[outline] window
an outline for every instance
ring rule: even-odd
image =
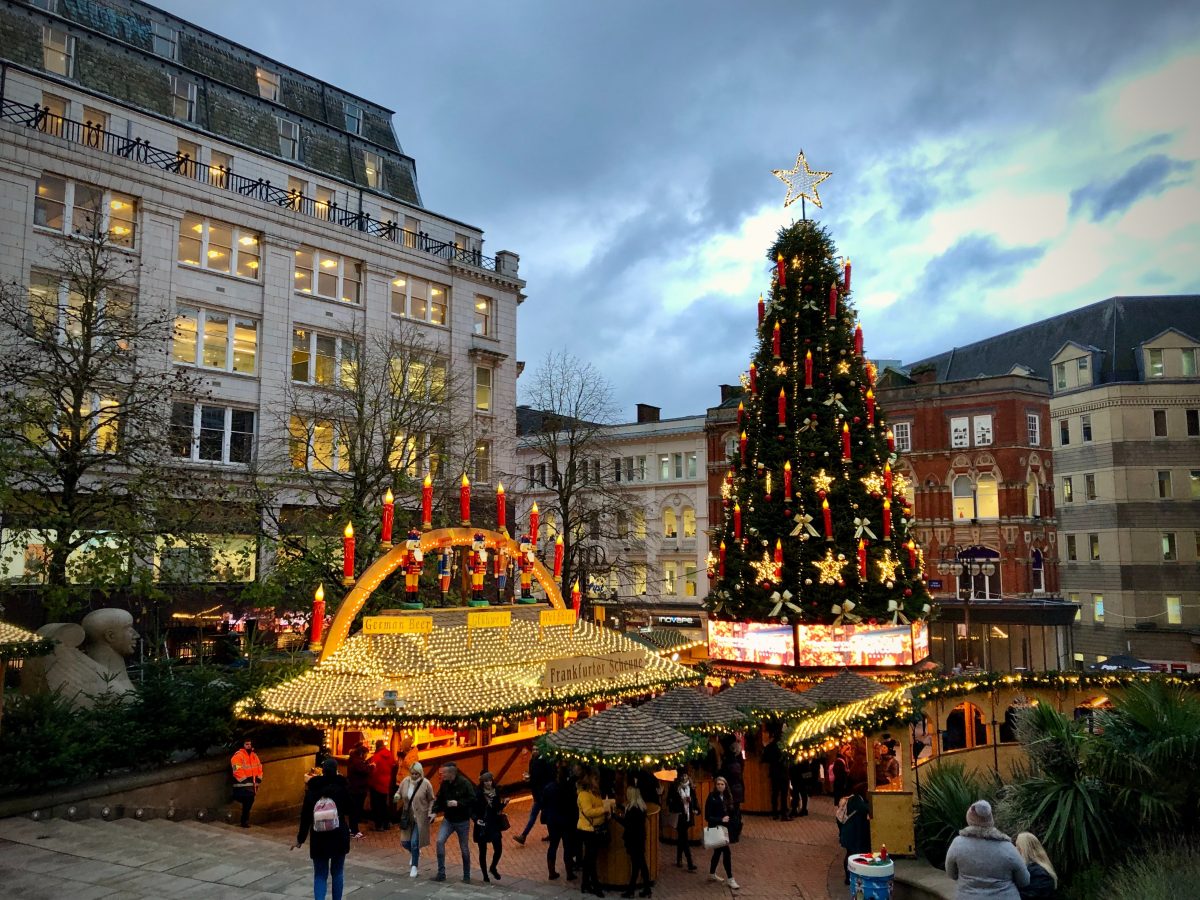
[[[1069,419],[1061,419],[1059,422],[1059,440],[1060,446],[1068,446],[1070,443],[1070,438]]]
[[[1079,358],[1076,360],[1077,368],[1080,372],[1086,372],[1089,367],[1089,362],[1088,357],[1084,356]]]
[[[1185,411],[1187,436],[1192,437],[1200,436],[1200,410],[1194,409],[1189,409]]]
[[[667,507],[663,512],[663,537],[673,539],[678,536],[678,530],[676,513],[673,508]]]
[[[204,461],[234,464],[248,464],[252,459],[255,415],[253,411],[214,405],[177,402],[172,405],[171,440],[173,453],[176,457],[193,461]]]
[[[1069,592],[1067,596],[1070,603],[1079,604],[1079,596],[1078,592]],[[1078,622],[1082,620],[1082,608],[1078,608],[1075,613],[1074,621]],[[1076,654],[1077,658],[1081,660],[1082,658],[1082,654]]]
[[[999,519],[998,498],[998,484],[995,476],[988,474],[979,476],[976,485],[976,519]]]
[[[1153,436],[1158,437],[1167,437],[1167,418],[1165,409],[1157,409],[1152,411]]]
[[[1176,535],[1174,532],[1165,532],[1161,534],[1162,559],[1165,561],[1176,561],[1178,558],[1177,552]]]
[[[1186,348],[1181,351],[1181,373],[1183,377],[1196,377],[1198,370],[1198,356],[1200,356],[1200,351],[1196,348]]]
[[[493,325],[492,321],[493,299],[483,295],[476,295],[474,313],[474,334],[489,337],[493,336]]]
[[[302,247],[295,252],[295,291],[356,304],[360,302],[361,264],[350,259],[309,247]]]
[[[242,374],[255,374],[258,331],[258,321],[244,317],[180,304],[177,309],[174,326],[172,356],[173,362]]]
[[[228,175],[233,169],[233,159],[230,155],[214,149],[210,151],[208,170],[208,181],[215,186],[223,188],[227,187]]]
[[[1182,608],[1181,597],[1177,595],[1166,595],[1165,600],[1167,623],[1171,625],[1178,625],[1182,623]]]
[[[696,519],[694,507],[686,506],[682,510],[682,533],[684,538],[696,538]]]
[[[1040,446],[1040,418],[1038,414],[1034,413],[1027,413],[1026,417],[1027,423],[1027,435],[1030,446]],[[899,446],[897,442],[897,450]]]
[[[53,13],[59,13],[59,0],[30,0],[30,5],[37,8]]]
[[[194,178],[197,174],[200,155],[200,146],[192,141],[180,138],[177,141],[177,150],[176,159],[173,165],[173,169],[185,177]]]
[[[352,340],[318,332],[302,327],[294,327],[293,331],[291,365],[292,382],[328,387],[352,387],[354,383],[353,373],[357,361],[358,347]]]
[[[660,454],[659,459],[659,481],[665,481],[670,479],[670,458],[669,454]]]
[[[492,369],[482,366],[477,366],[475,370],[475,408],[477,412],[490,412],[492,408]]]
[[[128,322],[133,312],[133,297],[127,293],[113,289],[100,290],[93,307],[88,308],[84,294],[67,278],[57,275],[33,271],[30,276],[29,309],[32,328],[40,336],[47,336],[56,330],[61,338],[68,336],[78,341],[82,340],[85,327],[90,333],[93,347],[104,341],[113,341],[126,350],[128,343]]]
[[[382,158],[377,154],[367,151],[363,151],[363,159],[366,182],[368,187],[374,189],[381,189],[383,186],[383,180],[382,176],[383,168]]]
[[[673,596],[677,594],[677,570],[676,563],[672,562],[667,562],[663,564],[663,595]]]
[[[118,247],[131,248],[135,247],[137,200],[130,196],[44,173],[37,182],[34,211],[34,225],[70,235],[105,236],[108,242]]]
[[[1100,544],[1098,534],[1094,533],[1088,534],[1089,543],[1090,560],[1100,560]]]
[[[279,138],[280,154],[283,158],[291,160],[300,160],[300,124],[280,117],[276,117]]]
[[[1087,473],[1085,476],[1085,500],[1095,500],[1097,496],[1096,490],[1095,475],[1091,473]]]
[[[688,597],[695,597],[697,594],[697,565],[694,563],[683,563],[684,581],[684,595]]]
[[[965,448],[970,446],[969,418],[965,417],[958,418],[952,418],[950,422],[951,440],[951,446],[954,448]]]
[[[99,145],[100,133],[108,129],[108,113],[85,105],[83,109],[83,120],[88,129],[86,136],[87,142],[94,147]]]
[[[911,435],[911,422],[895,422],[892,427],[895,448],[897,452],[910,452],[912,448]]]
[[[685,454],[681,453],[672,454],[674,477],[681,480],[684,476],[684,464]]]
[[[1173,497],[1172,486],[1172,476],[1170,470],[1161,470],[1157,472],[1157,496],[1161,499],[1169,499]]]
[[[1066,363],[1058,363],[1053,366],[1056,390],[1061,390],[1066,389],[1067,385],[1066,372]]]
[[[402,471],[411,478],[421,477],[422,472],[428,472],[433,478],[437,477],[443,453],[441,442],[437,439],[428,435],[418,433],[413,435],[401,434],[397,435],[388,462],[395,471]]]
[[[327,219],[331,217],[332,211],[336,207],[334,190],[326,187],[317,186],[315,193],[313,214],[318,217]]]
[[[344,101],[345,130],[355,135],[361,135],[362,131],[363,115],[362,109],[357,105],[348,101]]]
[[[245,278],[257,280],[259,276],[261,254],[260,235],[255,232],[225,223],[210,220],[191,214],[186,214],[181,223],[177,251],[178,263]]]
[[[172,100],[172,112],[175,118],[188,122],[195,122],[197,88],[196,84],[187,79],[172,74],[170,81]]]
[[[973,423],[974,427],[974,442],[976,446],[984,446],[991,445],[993,441],[992,415],[981,415],[974,417]]]
[[[630,530],[629,515],[623,511],[618,511],[615,518],[616,534],[619,539],[626,539],[630,537]]]
[[[1165,374],[1163,352],[1161,349],[1151,349],[1147,351],[1147,377],[1152,378],[1162,378]]]
[[[698,467],[698,455],[696,451],[691,451],[686,454],[686,477],[693,479],[697,477]]]
[[[309,419],[293,414],[289,420],[289,454],[293,469],[317,472],[350,472],[349,449],[345,442],[338,438],[336,425],[331,421],[319,419]]]
[[[1102,594],[1092,594],[1093,606],[1093,620],[1098,623],[1104,623],[1104,598]]]
[[[1036,473],[1030,472],[1027,478],[1026,491],[1026,496],[1027,516],[1031,518],[1040,517],[1041,513],[1040,506],[1040,486]]]
[[[474,455],[474,481],[478,483],[490,483],[490,468],[491,446],[490,442],[484,441],[479,441],[475,444]]]
[[[448,287],[420,278],[399,274],[392,280],[392,291],[391,306],[393,315],[404,316],[420,321],[443,326],[447,324],[448,302]]]
[[[952,490],[954,516],[955,520],[975,519],[974,494],[970,478],[966,475],[959,475],[954,478]]]
[[[177,59],[178,33],[176,29],[164,23],[154,22],[153,27],[153,41],[152,48],[154,53],[167,59],[173,60]]]
[[[260,98],[273,102],[278,102],[279,98],[280,76],[276,73],[260,68],[256,68],[256,77]]]
[[[644,509],[635,509],[633,516],[633,525],[634,537],[641,540],[647,539],[647,530],[646,515]]]
[[[1085,443],[1091,442],[1093,438],[1092,433],[1092,428],[1090,419],[1090,415],[1082,415],[1080,420],[1081,428],[1081,441]]]
[[[633,578],[632,576],[633,591],[635,595],[645,595],[647,592],[647,567],[643,564],[635,564],[633,568]]]
[[[1191,499],[1200,499],[1200,470],[1191,470],[1189,474],[1190,492]]]
[[[1077,552],[1077,542],[1076,535],[1070,534],[1066,536],[1066,545],[1067,559],[1070,561],[1075,561],[1078,559]]]
[[[42,106],[46,108],[47,114],[55,119],[61,120],[66,119],[68,114],[67,107],[67,99],[42,91]],[[62,130],[61,122],[51,121],[47,129],[50,133],[61,134]]]
[[[69,35],[64,30],[43,24],[42,31],[43,66],[49,72],[70,78],[73,74],[73,67],[75,47],[75,38]]]
[[[1040,550],[1035,549],[1032,553],[1031,558],[1031,584],[1032,590],[1036,593],[1044,593],[1045,589],[1044,568],[1044,560],[1043,555]]]

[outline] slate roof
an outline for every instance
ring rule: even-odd
[[[693,687],[682,687],[670,691],[648,702],[640,708],[668,726],[682,730],[717,725],[748,723],[748,718],[733,705]]]
[[[1193,337],[1200,338],[1200,295],[1113,297],[912,363],[909,370],[928,364],[936,366],[938,382],[965,380],[981,375],[994,376],[1008,374],[1016,364],[1031,368],[1036,376],[1049,379],[1051,372],[1050,360],[1068,342],[1094,346],[1101,351],[1095,361],[1095,382],[1106,383],[1139,380],[1135,351],[1138,345],[1170,328],[1175,328]]]
[[[619,757],[634,755],[657,757],[680,753],[690,746],[691,738],[665,725],[643,709],[623,705],[613,707],[575,723],[562,730],[548,734],[545,739],[554,748],[582,753]]]
[[[733,705],[752,714],[788,712],[796,712],[812,708],[815,704],[800,694],[787,690],[776,683],[760,676],[756,676],[746,681],[741,682],[717,695],[718,699]]]
[[[812,688],[804,692],[802,696],[814,703],[841,705],[867,699],[886,692],[887,688],[870,678],[847,671],[843,671],[820,682]]]
[[[624,635],[630,640],[648,647],[660,653],[669,653],[679,648],[687,646],[694,646],[701,642],[674,629],[652,629],[647,632],[628,632]]]

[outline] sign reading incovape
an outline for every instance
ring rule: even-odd
[[[640,651],[620,651],[602,655],[583,657],[570,657],[548,660],[542,682],[543,689],[553,689],[598,679],[613,678],[646,668],[648,655]]]
[[[363,635],[402,634],[429,635],[433,628],[433,618],[429,616],[364,616],[362,622],[362,631]]]

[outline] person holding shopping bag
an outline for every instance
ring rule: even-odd
[[[409,770],[409,775],[397,788],[394,799],[399,809],[399,821],[401,832],[401,846],[410,851],[410,877],[417,877],[421,848],[431,844],[431,824],[434,819],[432,808],[434,801],[434,794],[431,783],[424,776],[422,763],[413,761]]]
[[[704,810],[706,826],[704,833],[704,846],[713,851],[710,863],[710,879],[720,882],[724,881],[733,890],[739,889],[740,885],[732,876],[731,853],[730,844],[736,841],[740,835],[740,811],[732,795],[727,780],[724,776],[717,776],[713,791],[708,795]],[[725,878],[717,874],[718,862],[723,862]]]

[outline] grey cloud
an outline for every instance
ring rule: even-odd
[[[1092,222],[1100,222],[1112,215],[1122,213],[1142,198],[1157,195],[1171,185],[1173,175],[1191,172],[1194,168],[1194,162],[1173,159],[1163,154],[1155,154],[1142,159],[1115,180],[1098,180],[1072,191],[1070,210],[1072,215],[1089,211]]]

